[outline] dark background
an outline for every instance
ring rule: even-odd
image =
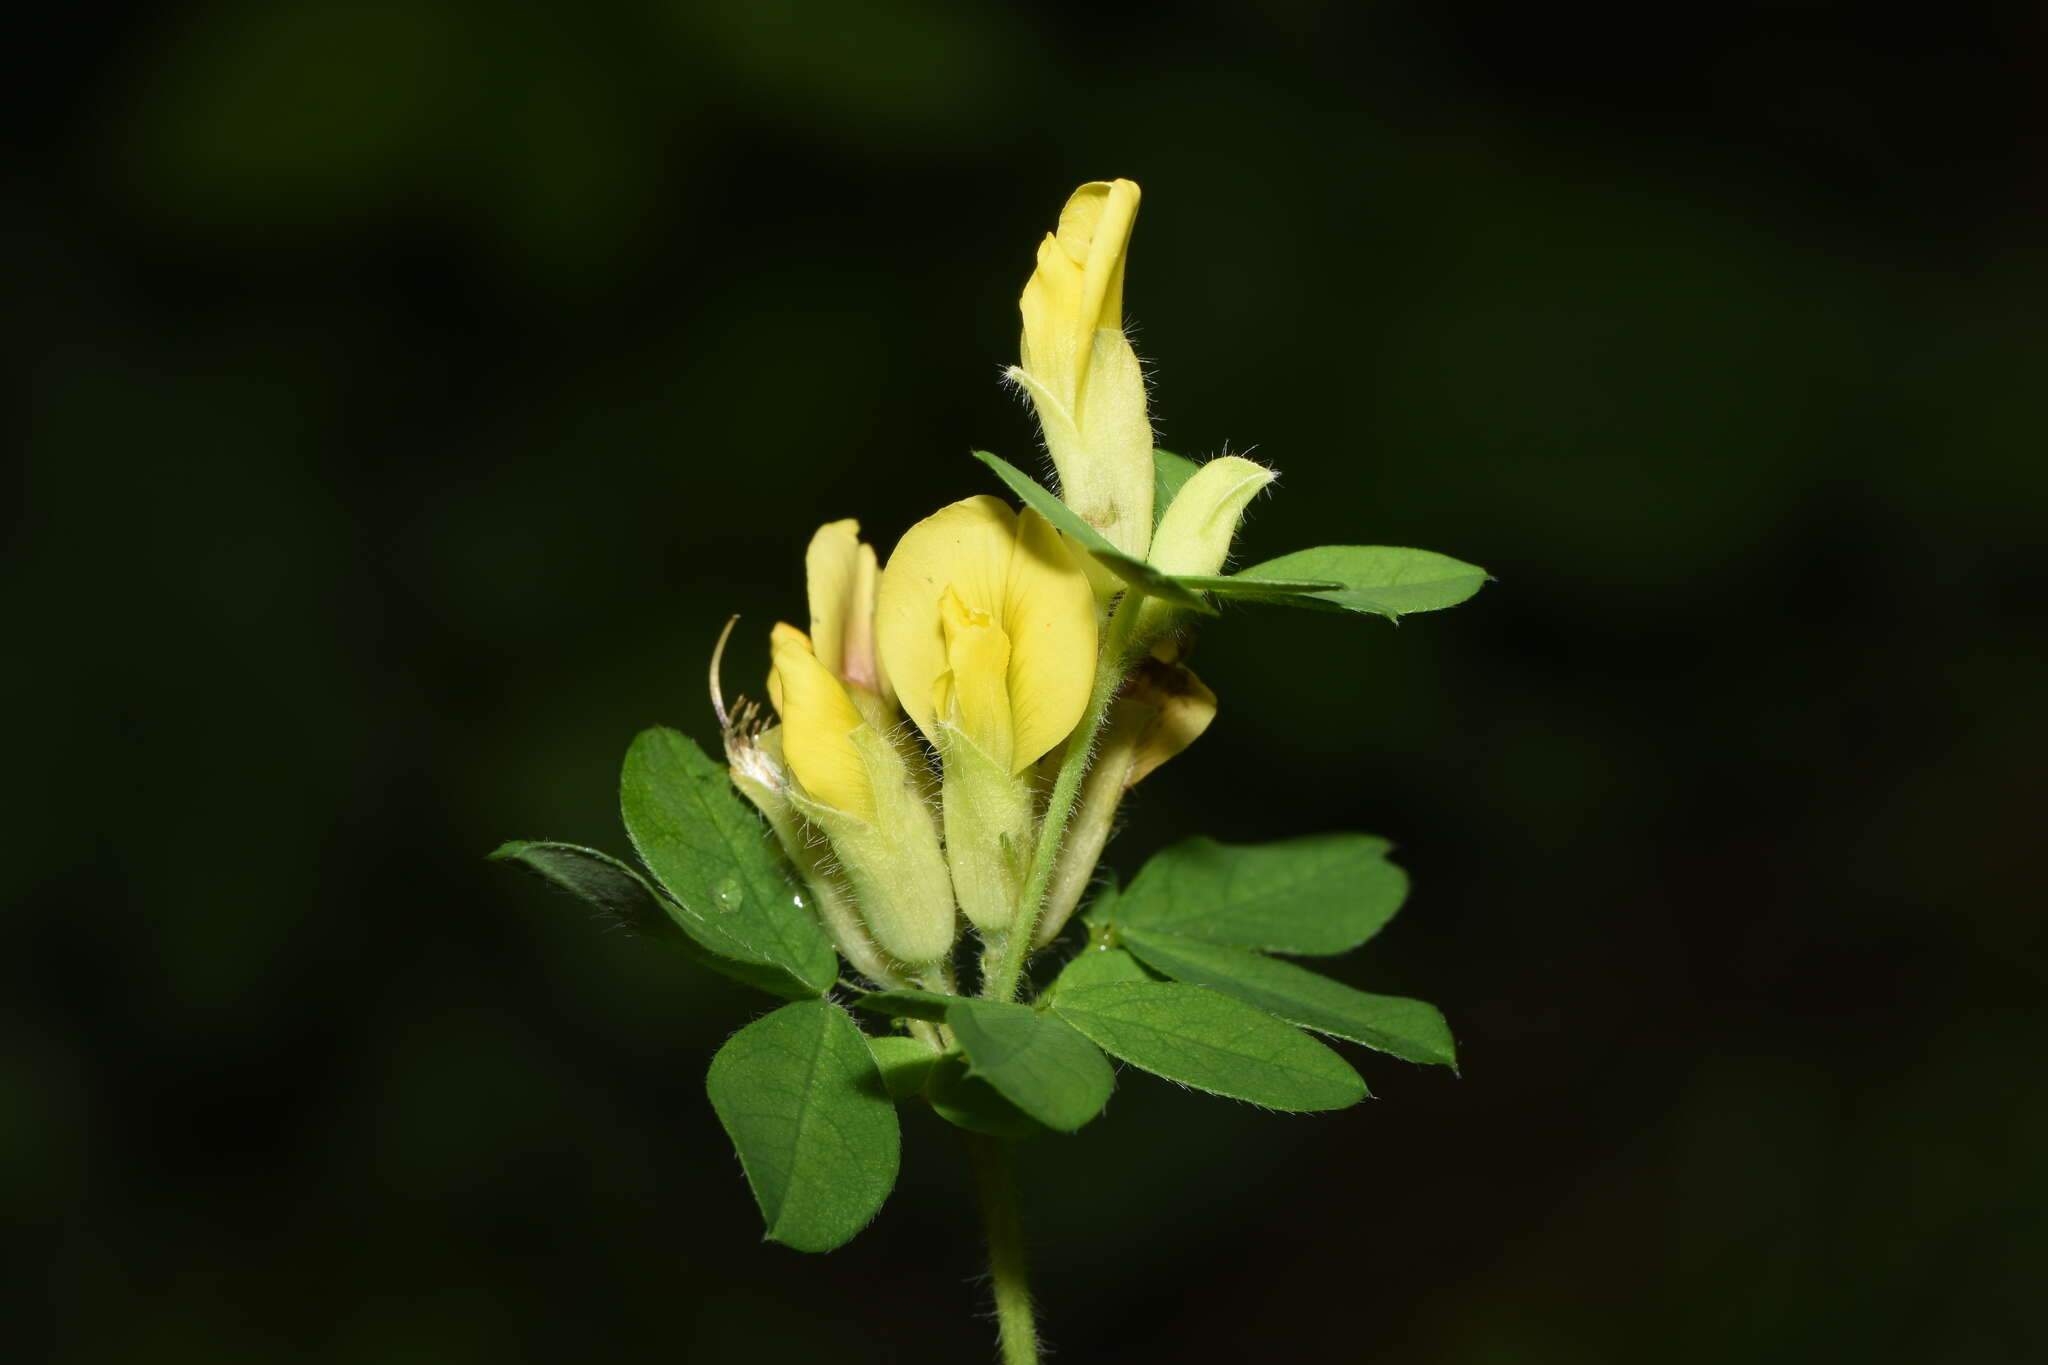
[[[33,1358],[67,1361],[980,1360],[992,1351],[958,1151],[929,1115],[907,1114],[905,1175],[876,1226],[828,1258],[768,1246],[700,1083],[708,1054],[761,1003],[480,860],[507,836],[623,846],[612,783],[630,735],[656,720],[711,738],[703,662],[727,613],[746,614],[733,679],[758,678],[769,623],[801,612],[800,551],[819,521],[856,514],[883,545],[940,503],[993,487],[969,446],[1036,460],[1029,417],[998,385],[1034,243],[1076,182],[1123,174],[1146,189],[1128,295],[1165,445],[1196,455],[1247,449],[1286,473],[1240,542],[1251,559],[1330,539],[1425,545],[1486,565],[1499,579],[1466,608],[1405,623],[1232,612],[1197,659],[1224,708],[1211,735],[1148,785],[1109,861],[1127,871],[1170,838],[1358,827],[1395,838],[1418,890],[1347,978],[1442,1003],[1461,1038],[1464,1078],[1361,1056],[1379,1101],[1333,1117],[1270,1116],[1127,1074],[1107,1119],[1025,1162],[1045,1327],[1063,1360],[1515,1362],[2040,1360],[2044,1185],[2042,526],[2048,337],[2047,29],[2036,5],[1915,12],[1830,3],[1661,8],[1291,1],[1122,12],[905,0],[575,7],[455,0],[252,0],[154,10],[42,5],[7,46],[8,256],[24,457],[6,498],[14,774],[0,1082],[17,1331]]]

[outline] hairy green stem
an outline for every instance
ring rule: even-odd
[[[1102,726],[1129,667],[1129,647],[1143,597],[1127,590],[1114,610],[1099,651],[1095,680],[1083,718],[1073,733],[1048,801],[1030,869],[1011,927],[1000,943],[984,979],[983,998],[1014,1001],[1069,819]]]
[[[993,1137],[962,1130],[961,1134],[975,1178],[983,1217],[1003,1365],[1038,1365],[1040,1355],[1027,1279],[1027,1268],[1011,1145]]]

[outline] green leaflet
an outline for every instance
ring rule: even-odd
[[[1134,957],[1121,949],[1091,945],[1065,965],[1046,993],[1047,1000],[1054,998],[1060,991],[1098,985],[1150,980],[1154,979]]]
[[[802,903],[764,824],[732,789],[726,769],[703,754],[691,740],[673,730],[657,726],[642,732],[629,749],[621,775],[621,812],[630,837],[643,862],[677,904],[676,921],[703,947],[728,959],[779,967],[818,995],[831,988],[837,976],[837,956],[828,938]]]
[[[912,989],[900,989],[863,994],[852,1002],[860,1008],[895,1017],[913,1018],[936,1023],[946,1022],[948,1008],[961,997]]]
[[[1235,575],[1177,575],[1173,581],[1190,590],[1213,593],[1219,596],[1257,601],[1273,601],[1283,598],[1324,594],[1343,587],[1339,582],[1326,579],[1262,579],[1251,585]]]
[[[1455,1046],[1447,1025],[1437,1008],[1420,1000],[1367,993],[1293,964],[1237,948],[1222,947],[1168,934],[1155,934],[1126,926],[1119,931],[1120,940],[1148,965],[1177,980],[1230,995],[1290,1023],[1347,1040],[1414,1062],[1456,1066]]]
[[[1343,953],[1370,938],[1397,912],[1407,892],[1407,875],[1387,858],[1388,841],[1373,836],[1339,833],[1303,837],[1260,845],[1228,845],[1200,837],[1182,841],[1153,856],[1118,897],[1108,916],[1116,925],[1163,931],[1229,946],[1305,955]]]
[[[1024,1005],[914,990],[895,990],[864,995],[854,1003],[875,1012],[947,1024],[966,1059],[970,1076],[981,1079],[1036,1123],[1060,1131],[1075,1131],[1100,1112],[1114,1086],[1114,1073],[1098,1049],[1064,1022]],[[955,1108],[979,1112],[988,1106],[972,1104],[971,1091],[955,1083],[963,1078],[946,1077]],[[975,1131],[998,1131],[988,1126]]]
[[[1056,1131],[1075,1131],[1101,1112],[1114,1086],[1114,1072],[1098,1048],[1064,1020],[1021,1004],[962,998],[948,1012],[948,1022],[975,1075],[987,1080],[997,1091],[1031,1117]]]
[[[1274,1109],[1311,1111],[1345,1108],[1367,1096],[1365,1085],[1344,1059],[1322,1044],[1248,1004],[1200,987],[1168,981],[1101,985],[1061,992],[1051,1009],[1113,1056],[1172,1081]]]
[[[1436,552],[1384,546],[1320,546],[1284,555],[1216,580],[1201,580],[1199,586],[1226,596],[1266,600],[1280,604],[1381,615],[1393,620],[1405,614],[1448,608],[1469,599],[1488,580],[1484,570]],[[1304,593],[1301,585],[1316,581],[1336,583],[1335,589]]]
[[[585,901],[611,923],[675,945],[694,961],[744,983],[785,998],[805,999],[818,993],[783,967],[738,960],[706,949],[685,930],[690,919],[634,869],[607,854],[579,846],[548,842],[512,841],[492,852],[488,857],[529,872]]]
[[[915,1095],[922,1089],[933,1066],[941,1055],[923,1040],[905,1035],[887,1035],[879,1037],[868,1037],[866,1041],[891,1100],[901,1101]]]
[[[847,1242],[872,1220],[892,1189],[898,1171],[900,1139],[896,1115],[867,1042],[849,1015],[825,1000],[807,1000],[785,1005],[740,1030],[715,1054],[707,1078],[708,1095],[739,1156],[764,1220],[767,1237],[801,1251],[829,1251]]]
[[[1165,450],[1154,449],[1155,481],[1153,516],[1155,527],[1181,488],[1200,466],[1196,462]]]
[[[947,1053],[932,1067],[925,1093],[935,1113],[949,1123],[966,1130],[1016,1140],[1025,1140],[1046,1135],[1050,1130],[1009,1101],[983,1077],[972,1073],[967,1059],[959,1053]]]
[[[1138,592],[1166,600],[1188,609],[1211,615],[1216,613],[1201,594],[1182,588],[1169,576],[1146,563],[1123,553],[1051,492],[1001,458],[987,452],[975,451],[974,456],[988,466],[1021,500]]]

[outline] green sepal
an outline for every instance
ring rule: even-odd
[[[689,916],[630,866],[600,851],[573,845],[543,841],[511,841],[494,850],[487,858],[527,871],[583,900],[611,924],[674,945],[694,962],[743,983],[784,998],[803,1000],[819,993],[780,965],[742,961],[711,950],[694,937]]]
[[[864,994],[855,998],[852,1002],[856,1007],[895,1017],[912,1018],[937,1023],[946,1022],[948,1007],[962,997],[913,989],[898,989]]]
[[[1375,614],[1394,620],[1406,614],[1450,608],[1472,597],[1489,578],[1483,569],[1435,552],[1396,546],[1318,546],[1284,555],[1213,580],[1199,580],[1204,589],[1225,596],[1316,609]],[[1302,584],[1321,581],[1338,585],[1322,591],[1302,592]]]
[[[871,1037],[865,1039],[891,1099],[901,1101],[916,1095],[924,1088],[930,1071],[941,1055],[922,1039],[899,1034]]]
[[[710,759],[688,738],[671,729],[656,727],[643,731],[629,748],[621,774],[621,813],[640,859],[679,908],[678,923],[708,951],[742,962],[782,968],[816,995],[829,990],[836,980],[838,957],[829,939],[803,903],[764,823],[733,789],[725,766]]]
[[[1112,1056],[1174,1082],[1281,1111],[1319,1111],[1346,1108],[1368,1095],[1364,1082],[1341,1056],[1297,1029],[1252,1006],[1205,988],[1170,981],[1102,985],[1060,992],[1051,1009]]]
[[[1155,529],[1183,485],[1200,467],[1195,461],[1155,447],[1153,454],[1155,470],[1153,517]]]
[[[713,1058],[707,1078],[708,1095],[737,1153],[764,1220],[767,1238],[802,1251],[827,1252],[847,1242],[872,1220],[894,1186],[900,1158],[900,1136],[895,1110],[867,1041],[851,1017],[827,1000],[808,1000],[783,1006],[735,1033]]]
[[[1016,1106],[982,1076],[972,1073],[967,1059],[958,1052],[950,1052],[939,1058],[927,1080],[925,1093],[933,1111],[950,1124],[966,1130],[1013,1140],[1027,1140],[1046,1135],[1052,1131]]]
[[[1228,845],[1203,837],[1187,839],[1154,855],[1095,923],[1157,930],[1228,946],[1302,955],[1330,955],[1348,951],[1376,934],[1397,912],[1407,893],[1407,875],[1386,856],[1391,846],[1384,838],[1339,832],[1254,845]]]
[[[1416,999],[1367,993],[1299,966],[1241,949],[1218,946],[1174,935],[1149,933],[1127,926],[1120,931],[1121,942],[1148,965],[1177,980],[1217,991],[1259,1008],[1291,1024],[1350,1041],[1413,1062],[1456,1067],[1455,1043],[1443,1016],[1434,1006]]]
[[[962,997],[948,1010],[947,1021],[974,1074],[985,1079],[1010,1102],[1047,1127],[1062,1132],[1075,1131],[1100,1113],[1114,1087],[1114,1072],[1100,1050],[1066,1021],[1021,1004]]]
[[[1214,616],[1215,611],[1201,594],[1182,587],[1170,576],[1114,547],[1104,536],[1046,488],[999,457],[987,452],[973,451],[973,455],[990,468],[1025,503],[1137,592],[1165,600],[1187,609]]]

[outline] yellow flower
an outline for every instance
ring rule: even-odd
[[[812,640],[793,626],[779,622],[771,632],[772,669],[770,694],[782,719],[782,744],[785,763],[812,800],[870,822],[876,811],[875,791],[868,765],[853,736],[868,725],[840,682],[817,656]]]
[[[864,718],[846,689],[817,656],[811,639],[791,625],[777,624],[772,634],[772,694],[782,718],[780,737],[783,760],[794,779],[787,792],[793,808],[826,833],[875,945],[897,960],[914,967],[941,961],[954,942],[955,914],[949,875],[931,812],[896,746]]]
[[[1145,557],[1151,532],[1154,477],[1151,433],[1142,371],[1123,331],[1122,302],[1126,252],[1141,195],[1135,182],[1119,180],[1084,184],[1068,200],[1056,228],[1040,245],[1035,270],[1019,298],[1022,327],[1019,365],[1008,374],[1031,395],[1067,503],[1119,549],[1139,559]]]
[[[876,623],[881,658],[904,710],[943,755],[948,744],[945,727],[961,733],[990,760],[1014,777],[1067,737],[1083,716],[1095,669],[1096,625],[1093,596],[1082,568],[1060,534],[1033,511],[1016,512],[994,497],[978,496],[950,505],[913,526],[900,541],[881,576]]]
[[[959,908],[985,934],[1006,934],[1017,912],[1036,824],[1032,766],[1073,731],[1085,712],[1096,666],[1096,602],[1087,575],[1061,535],[1034,511],[1015,512],[994,497],[980,496],[954,504],[916,524],[900,541],[881,577],[876,628],[886,672],[897,684],[901,704],[940,755],[946,859]]]

